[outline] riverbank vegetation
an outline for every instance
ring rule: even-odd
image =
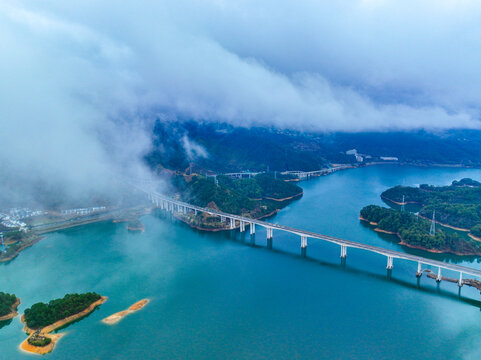
[[[24,315],[24,320],[27,326],[31,329],[37,329],[45,327],[60,320],[79,313],[101,298],[99,294],[91,292],[80,294],[75,293],[65,295],[64,298],[52,300],[48,303],[44,303],[40,302],[35,304],[30,308],[26,309]]]
[[[410,246],[415,247],[442,252],[448,252],[458,254],[464,254],[468,255],[481,254],[481,243],[473,240],[463,238],[457,233],[444,231],[438,227],[435,232],[435,235],[430,235],[430,221],[419,217],[409,212],[386,208],[374,205],[370,205],[363,208],[360,213],[361,218],[371,223],[376,225],[377,229],[397,234],[403,243]]]
[[[18,301],[17,297],[13,294],[3,293],[5,292],[0,292],[0,317],[8,315],[13,311],[16,309],[13,309],[14,305]]]
[[[475,226],[481,225],[481,183],[469,178],[465,178],[458,181],[453,181],[450,186],[435,186],[423,184],[418,187],[414,187],[396,186],[385,191],[380,195],[383,199],[401,204],[404,196],[405,203],[415,203],[421,206],[419,213],[422,217],[428,218],[432,218],[434,211],[438,222],[457,228],[468,230],[475,236],[479,236],[481,228]]]

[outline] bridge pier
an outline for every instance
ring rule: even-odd
[[[438,267],[438,271],[436,279],[437,282],[441,282],[442,281],[441,268],[442,267]]]
[[[301,248],[306,248],[307,246],[307,236],[303,235],[301,235]]]
[[[240,232],[244,232],[245,230],[245,222],[241,220],[240,219],[240,223],[239,228]]]
[[[267,229],[266,227],[267,233],[266,237],[268,240],[273,238],[273,229],[268,227]]]
[[[229,218],[230,222],[229,226],[231,230],[234,229],[235,225],[235,220],[233,218]]]
[[[255,233],[255,224],[253,223],[249,223],[250,229],[250,235],[254,235]]]
[[[422,276],[422,269],[421,264],[419,261],[418,264],[416,275],[418,278]]]
[[[462,273],[461,271],[459,274],[458,286],[461,287],[463,286]]]
[[[385,267],[389,270],[391,270],[393,267],[393,257],[391,256],[387,256],[387,267]]]
[[[343,245],[341,245],[341,253],[340,257],[343,259],[346,258],[347,254],[347,246]]]

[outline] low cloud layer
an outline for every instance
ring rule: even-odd
[[[408,130],[415,129],[479,128],[481,38],[481,5],[474,1],[414,1],[352,0],[343,2],[304,0],[292,2],[240,0],[174,1],[85,1],[78,5],[63,1],[5,1],[0,4],[0,118],[1,164],[14,178],[10,178],[10,185],[21,175],[23,183],[33,176],[49,183],[68,184],[82,192],[88,183],[108,187],[105,173],[143,174],[145,170],[139,160],[149,149],[148,133],[151,120],[160,114],[231,123],[244,126],[263,125],[318,131]]]

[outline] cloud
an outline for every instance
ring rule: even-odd
[[[314,131],[408,130],[415,129],[479,128],[479,106],[481,102],[480,49],[481,5],[474,1],[413,1],[350,0],[342,2],[303,0],[292,2],[239,0],[175,1],[85,1],[80,5],[63,1],[6,0],[0,4],[0,78],[1,164],[12,174],[21,175],[24,180],[32,174],[50,183],[57,182],[84,190],[96,173],[99,184],[107,173],[127,171],[144,173],[140,159],[149,149],[148,133],[151,119],[161,114],[213,121],[223,121],[242,126],[263,125]]]
[[[207,158],[208,156],[206,149],[194,141],[190,139],[189,139],[187,135],[182,136],[182,144],[183,146],[188,159],[192,160],[196,158]]]

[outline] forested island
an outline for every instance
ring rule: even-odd
[[[6,293],[2,292],[0,292],[0,321],[8,320],[16,316],[17,314],[17,308],[20,303],[20,299],[18,298],[13,294]]]
[[[107,298],[92,292],[80,294],[66,294],[63,298],[52,300],[48,303],[35,303],[32,307],[25,310],[22,320],[25,324],[24,330],[30,335],[21,345],[21,348],[26,351],[40,354],[44,354],[52,351],[56,341],[63,335],[59,334],[49,334],[54,330],[83,317],[87,315],[104,302]]]
[[[469,178],[465,178],[458,181],[454,181],[448,186],[435,186],[423,184],[418,187],[397,186],[384,191],[380,197],[388,203],[394,203],[399,205],[416,204],[419,209],[417,214],[399,209],[393,209],[372,205],[364,207],[360,213],[360,218],[367,221],[376,226],[376,230],[398,235],[402,244],[435,252],[447,252],[462,255],[481,255],[481,203],[481,183]],[[445,227],[449,227],[457,231],[449,231],[437,226],[434,234],[430,234],[431,222],[434,212],[436,221]],[[458,231],[469,231],[469,239]]]
[[[447,252],[460,255],[481,255],[481,242],[464,238],[460,236],[455,232],[446,232],[436,227],[435,235],[430,235],[430,221],[417,216],[409,212],[386,208],[374,205],[370,205],[363,208],[360,213],[361,220],[365,220],[376,226],[376,230],[390,233],[398,235],[401,240],[401,244],[434,252]]]
[[[183,201],[197,206],[210,208],[228,213],[257,219],[266,217],[274,214],[292,201],[301,197],[303,193],[302,188],[291,182],[276,179],[275,174],[267,173],[244,179],[233,179],[226,176],[208,177],[199,175],[185,176],[177,176],[174,180],[177,196]],[[196,214],[189,213],[179,215],[181,219],[194,227],[207,230],[226,228],[226,224],[220,222],[219,217],[212,217],[207,214]]]
[[[404,196],[405,203],[417,204],[421,207],[419,211],[419,216],[431,219],[435,211],[436,221],[443,225],[455,228],[455,229],[470,232],[471,237],[477,238],[481,237],[481,183],[469,178],[465,178],[459,181],[453,181],[450,186],[435,186],[423,184],[418,187],[411,187],[397,186],[384,191],[380,196],[385,200],[401,204]]]
[[[30,308],[26,309],[24,315],[24,319],[27,326],[32,329],[38,329],[49,325],[59,320],[63,319],[80,312],[101,298],[99,294],[91,292],[81,294],[68,294],[64,296],[64,298],[52,300],[48,304],[40,302],[35,304]]]

